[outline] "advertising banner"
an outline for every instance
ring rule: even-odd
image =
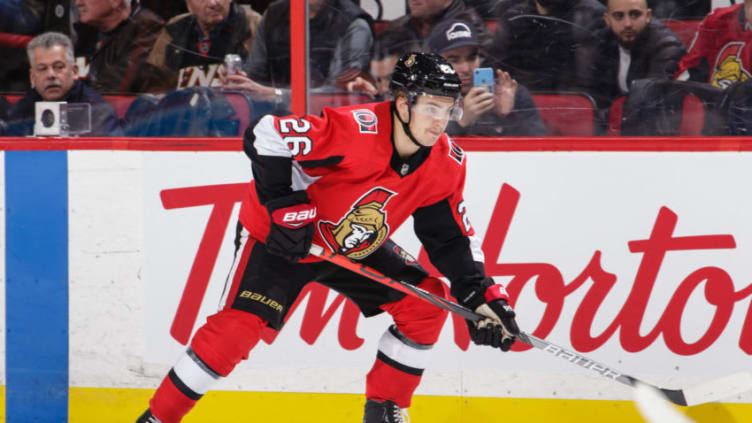
[[[748,368],[752,345],[752,270],[747,259],[752,251],[752,229],[748,223],[752,201],[739,187],[752,177],[752,155],[738,152],[469,152],[465,197],[470,220],[483,243],[487,273],[506,285],[514,300],[520,325],[529,332],[575,350],[629,374],[662,385],[690,384]],[[240,153],[149,152],[143,155],[143,227],[144,371],[161,377],[208,315],[216,311],[233,258],[233,240],[239,203],[250,178],[249,161]],[[359,393],[364,389],[363,378],[375,356],[377,341],[390,322],[387,315],[364,320],[352,303],[316,283],[305,291],[282,332],[266,332],[261,343],[224,383],[224,389]],[[576,366],[519,344],[511,354],[470,345],[463,320],[449,316],[419,394],[606,399],[625,399],[627,390]],[[392,237],[431,269],[408,222]]]

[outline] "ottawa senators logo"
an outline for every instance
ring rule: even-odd
[[[358,124],[360,133],[377,134],[377,126],[378,120],[376,115],[372,111],[364,109],[353,110],[352,112],[355,120]]]
[[[722,48],[717,57],[713,75],[710,82],[713,86],[725,89],[737,82],[742,82],[748,80],[751,75],[744,67],[740,56],[744,46],[744,42],[731,42]]]
[[[332,251],[345,255],[353,259],[360,259],[367,256],[377,249],[389,234],[389,228],[386,222],[386,213],[383,209],[390,197],[394,195],[394,192],[379,187],[373,189],[356,201],[349,212],[337,223],[325,221],[319,221],[318,225],[319,231],[322,237]]]

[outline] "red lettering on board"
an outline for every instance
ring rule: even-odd
[[[667,207],[660,208],[649,238],[627,242],[630,252],[642,256],[629,294],[613,321],[598,335],[591,335],[595,317],[608,294],[618,281],[618,276],[605,270],[601,263],[601,251],[595,250],[580,274],[567,284],[555,264],[541,262],[521,263],[500,263],[501,254],[521,193],[505,183],[501,188],[482,246],[486,259],[486,271],[490,276],[510,277],[507,287],[513,305],[526,284],[535,283],[535,296],[545,305],[543,315],[532,333],[539,337],[547,337],[557,324],[567,297],[590,281],[589,286],[571,321],[570,338],[574,350],[586,352],[598,349],[619,330],[619,340],[625,351],[638,352],[650,346],[662,335],[667,348],[678,355],[698,354],[712,345],[722,334],[728,323],[736,303],[752,296],[752,284],[736,292],[732,277],[723,269],[712,266],[699,267],[691,271],[678,285],[654,327],[643,336],[640,331],[647,306],[667,255],[685,252],[736,248],[734,237],[729,234],[674,236],[678,216]],[[186,345],[195,323],[233,208],[245,192],[247,184],[232,184],[171,189],[161,192],[164,209],[212,205],[212,210],[194,260],[171,330],[172,337]],[[338,339],[341,347],[350,350],[359,348],[363,343],[356,330],[360,314],[353,303],[338,294],[325,310],[328,288],[318,284],[308,284],[288,313],[290,317],[304,298],[308,299],[302,318],[300,336],[307,343],[314,344],[337,310],[342,308],[338,329]],[[715,309],[707,318],[707,329],[697,341],[689,342],[683,338],[680,325],[691,294],[704,283],[704,299]],[[741,350],[752,356],[752,302],[748,308],[739,343]],[[452,321],[457,346],[465,351],[470,342],[464,320],[454,315]],[[419,260],[434,276],[439,274],[428,260],[425,250],[420,249]],[[264,342],[273,343],[277,333],[270,330],[263,335]],[[512,350],[523,351],[531,347],[516,342]]]

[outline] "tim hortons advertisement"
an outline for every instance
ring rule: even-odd
[[[663,385],[691,383],[747,369],[752,349],[752,271],[749,258],[752,253],[752,200],[744,188],[752,176],[752,155],[740,153],[469,152],[465,198],[469,218],[483,246],[487,273],[508,287],[522,329],[650,382]],[[146,362],[171,364],[209,313],[216,311],[233,255],[232,243],[239,204],[250,177],[249,164],[241,153],[147,153],[144,157],[144,190]],[[375,357],[377,341],[390,322],[387,316],[364,319],[353,304],[319,284],[306,287],[281,333],[268,331],[249,359],[238,367],[225,389],[363,392],[362,378]],[[583,369],[517,342],[511,353],[471,345],[463,319],[449,316],[419,394],[550,396],[623,399],[629,394]],[[429,269],[433,269],[413,233],[410,221],[391,236]],[[728,399],[749,402],[750,397]]]

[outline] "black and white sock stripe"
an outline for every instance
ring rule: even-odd
[[[421,376],[424,370],[430,363],[432,344],[422,344],[412,341],[399,331],[395,325],[392,325],[384,334],[380,340],[378,349],[377,358],[387,364],[399,370],[412,375]]]
[[[185,395],[192,400],[198,400],[222,377],[212,369],[189,347],[185,353],[172,368],[168,374],[168,376],[174,385]]]

